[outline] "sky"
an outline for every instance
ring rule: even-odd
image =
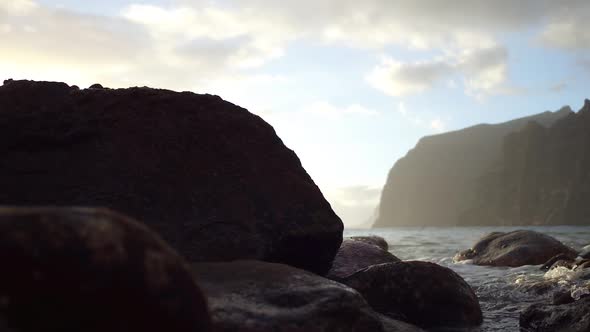
[[[112,0],[90,1],[68,0],[0,0],[0,80],[9,78],[60,81],[85,88],[97,82],[112,88],[145,86],[215,94],[260,116],[273,126],[286,145],[297,153],[303,165],[348,227],[366,226],[374,212],[389,170],[420,138],[481,123],[496,123],[569,105],[576,111],[590,95],[586,88],[590,81],[590,0],[459,0],[449,1],[427,0],[217,0]]]

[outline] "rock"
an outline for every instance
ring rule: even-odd
[[[371,266],[352,275],[342,282],[359,291],[375,311],[392,318],[410,323],[426,329],[437,328],[475,327],[482,323],[482,313],[477,297],[472,289],[461,277],[451,270],[433,263],[417,261],[396,262]]]
[[[284,263],[322,274],[327,272],[342,240],[343,225],[303,167],[294,152],[286,148],[271,126],[255,115],[216,96],[144,88],[75,90],[62,83],[15,81],[0,87],[0,184],[0,205],[104,206],[120,211],[145,223],[157,232],[174,248],[189,261],[215,261],[247,258]]]
[[[63,208],[0,208],[0,259],[4,267],[0,276],[0,322],[17,331],[61,331],[65,332],[84,331],[210,331],[210,319],[205,298],[193,280],[191,272],[182,258],[155,234],[144,226],[122,215],[103,209]]]
[[[576,300],[571,297],[571,292],[568,288],[568,290],[561,290],[553,293],[552,298],[552,304],[555,305],[569,304],[575,301]]]
[[[536,304],[529,307],[520,315],[520,324],[521,330],[543,332],[585,332],[590,331],[590,297],[586,297],[577,301],[559,305],[552,305]]]
[[[582,270],[588,268],[590,268],[590,259],[584,259],[584,260],[577,262],[577,267],[576,265],[575,270]]]
[[[100,84],[97,83],[92,85],[88,88],[91,89],[104,89],[104,87]]]
[[[485,236],[475,244],[473,248],[462,252],[455,256],[455,260],[459,261],[467,259],[472,259],[474,264],[479,265],[516,267],[526,265],[537,265],[545,263],[556,255],[563,254],[573,259],[577,255],[574,251],[552,237],[534,231],[524,230],[519,230],[507,233],[499,232],[495,232]]]
[[[389,245],[386,240],[382,237],[374,235],[369,235],[371,236],[357,236],[349,237],[349,239],[366,243],[371,244],[377,246],[386,251],[389,250]]]
[[[226,263],[193,263],[195,277],[208,299],[215,331],[263,332],[268,331],[278,332],[285,331],[293,332],[338,331],[419,331],[419,329],[381,317],[373,312],[359,293],[346,286],[305,271],[281,264],[252,261],[237,261]],[[386,329],[387,326],[398,326],[394,329]]]
[[[561,253],[553,257],[543,264],[540,269],[546,271],[552,268],[556,263],[561,262],[559,266],[564,266],[563,264],[567,262],[575,263],[575,260],[570,253]]]
[[[360,270],[372,265],[395,262],[399,262],[400,260],[392,254],[371,243],[354,239],[345,239],[342,244],[334,259],[331,270],[327,273],[327,278],[338,281],[351,275]]]

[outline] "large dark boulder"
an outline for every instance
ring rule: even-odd
[[[476,295],[469,285],[457,274],[451,270],[433,263],[417,261],[405,261],[396,263],[389,263],[371,266],[352,275],[345,279],[343,283],[359,291],[374,310],[394,319],[401,320],[427,329],[438,328],[474,327],[482,324],[482,312]]]
[[[590,331],[590,297],[585,297],[575,302],[567,301],[565,304],[555,305],[535,304],[527,308],[520,316],[520,326],[522,331],[551,332],[586,332]]]
[[[268,331],[279,332],[285,331],[294,332],[347,331],[400,331],[415,332],[420,330],[413,326],[381,316],[373,312],[359,293],[346,286],[305,271],[281,264],[252,261],[236,261],[225,263],[194,263],[193,268],[196,279],[206,295],[210,305],[214,328],[219,331],[264,332]]]
[[[455,256],[455,260],[459,261],[472,259],[474,264],[479,265],[516,267],[526,265],[536,265],[543,264],[557,255],[564,254],[562,257],[571,257],[572,259],[576,257],[576,252],[572,249],[566,246],[551,236],[528,230],[519,230],[506,233],[502,232],[494,232],[485,236],[476,243],[472,248],[459,253]]]
[[[331,270],[328,272],[327,277],[334,280],[340,280],[349,276],[360,270],[372,265],[395,262],[401,261],[395,256],[382,248],[358,239],[345,239],[342,244],[333,262]]]
[[[107,210],[98,209],[14,208],[0,208],[0,260],[3,266],[0,276],[0,331],[4,327],[16,332],[51,331],[69,332],[84,331],[92,332],[157,331],[210,331],[210,319],[205,298],[195,283],[190,270],[182,258],[153,232],[131,219]]]
[[[0,205],[47,205],[106,206],[125,213],[146,223],[190,261],[213,261],[246,258],[285,263],[319,273],[326,273],[341,242],[343,225],[301,164],[295,153],[286,147],[270,125],[257,116],[216,96],[145,88],[77,90],[62,83],[7,81],[0,89],[0,201]]]

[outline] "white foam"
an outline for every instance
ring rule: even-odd
[[[577,271],[567,268],[568,267],[558,266],[560,267],[553,268],[546,272],[544,276],[545,279],[555,280],[556,279],[562,280],[571,281],[578,279],[581,273],[581,271]]]
[[[578,300],[584,295],[590,294],[590,283],[585,284],[587,285],[580,286],[576,286],[572,287],[571,293],[571,297],[575,299],[576,300]]]

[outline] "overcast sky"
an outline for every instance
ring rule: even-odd
[[[590,50],[590,1],[512,0],[296,0],[224,0],[216,1],[184,0],[111,0],[91,1],[69,0],[0,0],[0,78],[29,79],[63,81],[85,87],[98,82],[110,87],[149,86],[216,94],[261,116],[273,125],[284,142],[299,155],[305,167],[349,227],[364,223],[372,215],[390,167],[424,136],[461,128],[483,122],[499,122],[568,105],[577,110],[589,96]]]

